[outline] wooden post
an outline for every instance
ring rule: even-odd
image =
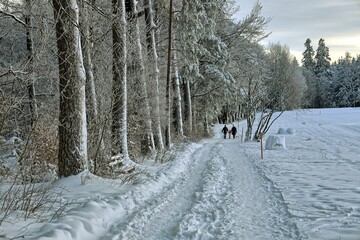
[[[242,142],[244,142],[244,128],[242,128],[241,141]]]
[[[259,135],[261,148],[261,159],[263,159],[263,145],[262,138],[262,134],[260,131]]]

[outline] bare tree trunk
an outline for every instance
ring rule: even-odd
[[[144,116],[144,121],[146,129],[145,137],[147,146],[144,147],[149,150],[155,150],[155,146],[153,130],[151,115],[151,111],[149,103],[147,85],[145,74],[145,66],[141,41],[140,34],[139,19],[137,18],[133,20],[135,24],[134,29],[135,34],[134,38],[136,41],[136,58],[140,66],[139,77],[140,75],[140,82],[141,92],[144,99],[144,110],[142,111]],[[135,16],[137,15],[136,0],[132,0],[133,10],[133,15]]]
[[[31,15],[30,17],[32,7],[31,2],[30,0],[26,0],[26,2],[27,12],[25,16],[26,30],[27,47],[28,55],[28,70],[30,74],[30,79],[28,80],[27,87],[29,100],[30,116],[30,122],[32,127],[34,123],[34,122],[37,118],[38,114],[37,105],[35,95],[35,88],[34,83],[35,81],[34,62],[33,37],[32,36],[32,28]]]
[[[172,33],[173,9],[172,5],[174,1],[170,0],[169,5],[169,16],[168,37],[168,49],[167,68],[167,72],[166,93],[166,110],[167,116],[166,137],[166,145],[170,150],[171,146],[171,117],[172,113],[171,108],[171,100],[170,96],[171,86],[171,69],[172,39]]]
[[[192,119],[192,105],[190,87],[190,83],[191,82],[187,81],[185,83],[185,110],[186,130],[186,134],[189,135],[190,135],[193,128]]]
[[[197,100],[194,98],[191,99],[191,105],[192,103],[191,107],[192,111],[191,115],[192,117],[192,128],[191,130],[193,134],[197,135],[198,131],[197,126],[197,117],[196,112]]]
[[[127,44],[126,46],[127,38],[125,4],[125,0],[112,0],[113,8],[113,14],[114,16],[112,28],[113,38],[113,105],[112,114],[113,120],[112,124],[113,152],[115,154],[122,154],[125,160],[129,160],[129,157],[127,141],[127,61]]]
[[[153,11],[152,0],[145,0],[144,3],[146,7],[147,11],[145,11],[146,25],[148,34],[147,39],[148,48],[149,52],[149,57],[153,60],[154,72],[154,80],[156,88],[155,89],[156,100],[155,105],[155,125],[156,131],[155,135],[156,143],[156,147],[163,151],[164,147],[161,126],[160,105],[160,101],[159,96],[160,96],[159,89],[159,79],[160,71],[158,67],[158,57],[156,48],[155,29],[154,15]]]
[[[53,0],[55,23],[56,21],[56,31],[59,65],[60,89],[59,142],[59,172],[60,176],[67,176],[76,174],[88,168],[87,155],[87,133],[86,118],[85,95],[85,86],[86,78],[83,63],[83,59],[81,47],[80,33],[78,28],[79,20],[79,12],[78,5],[76,0],[65,1],[57,0]]]
[[[175,87],[175,96],[176,112],[177,132],[180,137],[183,137],[184,135],[183,126],[182,111],[182,107],[181,103],[182,99],[181,100],[180,82],[177,64],[177,56],[176,51],[173,51],[174,62],[174,66],[175,82],[174,81]]]
[[[247,117],[247,128],[245,136],[245,141],[250,141],[252,138],[252,130],[255,117],[254,116],[251,116]]]
[[[84,55],[84,65],[86,72],[86,90],[88,110],[89,123],[97,120],[98,114],[98,105],[96,95],[95,81],[94,76],[93,69],[94,69],[91,56],[92,50],[92,42],[90,29],[89,12],[90,10],[88,6],[85,2],[85,0],[80,0],[81,6],[80,18],[81,30],[83,35],[82,40],[82,44]]]
[[[89,18],[90,12],[91,11],[89,5],[85,3],[85,0],[80,1],[81,6],[80,17],[80,25],[82,34],[82,41],[84,60],[84,66],[86,74],[86,98],[88,125],[89,145],[89,161],[93,161],[93,171],[96,175],[99,172],[108,172],[108,164],[106,164],[105,145],[102,136],[102,128],[98,125],[100,125],[98,113],[98,105],[96,89],[94,75],[94,68],[92,58],[92,37],[90,25],[91,22]],[[91,4],[95,4],[95,0],[93,0]]]

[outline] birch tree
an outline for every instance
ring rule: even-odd
[[[86,118],[85,95],[85,86],[86,80],[81,47],[80,33],[78,28],[79,24],[79,10],[77,0],[69,0],[65,1],[59,0],[53,0],[54,14],[56,25],[56,31],[58,54],[59,73],[60,83],[59,88],[60,92],[59,137],[59,153],[58,157],[59,165],[59,172],[60,176],[67,176],[76,174],[88,168],[87,155],[87,135]]]

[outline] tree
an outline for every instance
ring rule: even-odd
[[[93,57],[94,53],[93,47],[94,45],[93,32],[94,24],[91,17],[94,16],[95,0],[91,0],[91,5],[84,0],[80,0],[80,17],[81,41],[83,49],[84,65],[86,76],[86,105],[88,128],[88,147],[89,149],[88,154],[89,160],[93,167],[92,171],[96,174],[104,173],[108,172],[109,165],[107,163],[107,157],[103,134],[104,129],[100,127],[100,122],[98,104],[95,80]]]
[[[322,37],[319,41],[317,51],[316,49],[315,62],[315,66],[314,71],[316,78],[316,87],[318,95],[317,94],[316,100],[315,107],[325,107],[325,106],[324,102],[327,97],[327,91],[329,87],[328,82],[329,84],[329,79],[331,75],[330,68],[330,63],[331,59],[329,55],[329,50],[327,46],[326,48],[325,41]]]
[[[217,112],[213,110],[214,105],[214,101],[221,92],[226,82],[232,78],[226,68],[229,58],[226,44],[222,40],[218,32],[217,20],[224,17],[224,9],[222,5],[222,1],[200,1],[202,0],[192,1],[184,0],[182,3],[182,8],[176,19],[177,34],[175,43],[177,50],[181,55],[182,62],[181,69],[181,77],[183,82],[184,102],[184,117],[186,134],[189,136],[201,129],[198,125],[199,120],[202,122],[205,135],[209,135],[208,124],[209,126],[209,118],[216,116]],[[185,27],[189,31],[182,31]]]
[[[125,7],[125,0],[112,0],[113,14],[112,32],[113,36],[113,80],[112,125],[113,149],[113,155],[122,154],[126,165],[129,164],[130,159],[128,150],[127,125],[127,49],[127,25]]]
[[[302,75],[301,70],[296,60],[291,57],[288,47],[277,44],[271,44],[269,48],[268,59],[269,57],[269,74],[266,78],[264,83],[265,89],[265,96],[262,100],[261,112],[262,112],[257,129],[255,133],[255,139],[259,139],[260,133],[265,134],[269,129],[274,121],[286,110],[290,110],[295,109],[301,106],[306,86],[305,79]],[[279,112],[277,117],[273,118],[274,112]]]
[[[67,176],[76,174],[88,168],[87,151],[87,133],[86,118],[85,95],[85,87],[86,79],[81,46],[80,32],[78,28],[79,22],[79,8],[76,0],[60,1],[62,0],[53,0],[55,23],[56,21],[56,32],[58,53],[59,75],[60,106],[59,123],[59,152],[58,156],[59,166],[59,172],[60,176]]]
[[[34,54],[33,50],[34,46],[33,42],[32,25],[31,16],[30,16],[32,5],[30,1],[31,0],[26,0],[27,11],[28,11],[26,15],[25,14],[26,32],[26,36],[28,55],[28,69],[30,74],[30,78],[27,85],[29,99],[30,115],[30,119],[31,125],[32,127],[34,123],[38,116],[38,112],[36,100],[35,95],[35,85],[34,87],[35,82],[34,61]]]
[[[349,53],[346,53],[344,58],[339,59],[336,63],[331,66],[331,68],[333,75],[330,80],[331,81],[330,96],[332,96],[329,104],[330,106],[347,107],[355,107],[359,105],[360,100],[359,95],[360,92],[359,67],[355,65],[358,64],[358,60],[353,59]]]
[[[170,0],[169,5],[169,15],[168,36],[168,56],[167,60],[166,91],[166,107],[167,121],[165,134],[166,134],[165,140],[166,138],[166,144],[165,144],[170,150],[171,146],[171,132],[172,122],[171,120],[172,112],[170,95],[172,83],[171,82],[171,74],[172,46],[172,42],[173,38],[172,34],[173,14],[173,0]]]
[[[303,67],[304,67],[309,70],[309,71],[314,72],[315,68],[315,64],[314,59],[315,51],[314,51],[312,46],[311,45],[311,40],[308,38],[305,43],[304,45],[305,47],[305,51],[302,53],[303,57],[302,61]]]
[[[127,13],[129,20],[129,22],[133,24],[131,28],[130,33],[134,36],[132,37],[134,44],[135,57],[133,60],[133,65],[139,70],[137,75],[134,70],[133,74],[137,77],[136,81],[139,83],[140,91],[137,92],[137,97],[143,101],[138,103],[140,111],[139,115],[141,119],[140,121],[140,125],[145,127],[145,131],[141,135],[141,149],[144,154],[155,150],[155,145],[150,105],[149,103],[148,90],[146,79],[145,70],[145,61],[143,55],[143,50],[141,40],[140,30],[139,13],[136,1],[132,0],[131,2],[126,3],[130,6],[126,8],[132,11]]]
[[[270,20],[261,16],[262,4],[256,3],[250,13],[242,20],[236,23],[232,21],[224,21],[221,26],[221,36],[225,43],[229,48],[230,55],[229,70],[234,79],[233,83],[229,82],[224,90],[223,97],[224,107],[227,112],[238,112],[238,116],[245,118],[247,122],[247,127],[244,140],[251,141],[253,128],[257,111],[260,110],[262,100],[265,96],[265,90],[264,81],[268,71],[265,52],[264,48],[258,43],[269,35],[264,29]]]
[[[155,34],[155,30],[156,26],[154,18],[154,11],[153,7],[152,0],[145,0],[144,3],[146,11],[145,10],[146,28],[147,36],[146,40],[149,58],[152,59],[153,63],[152,67],[153,67],[152,71],[153,75],[153,81],[155,85],[155,104],[154,109],[155,117],[155,139],[156,147],[162,151],[164,149],[164,145],[161,126],[160,105],[159,79],[160,71],[158,65],[159,58],[158,57],[157,50],[156,46],[157,46]]]

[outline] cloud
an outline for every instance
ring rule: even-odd
[[[304,51],[304,43],[308,37],[312,40],[314,50],[316,50],[319,39],[323,37],[330,51],[330,57],[335,60],[344,55],[348,50],[353,56],[360,54],[360,41],[359,37],[360,29],[360,0],[304,0],[300,1],[292,0],[259,0],[263,7],[262,16],[273,18],[266,30],[273,33],[262,43],[274,42],[278,42],[289,47],[292,52],[296,53],[297,57],[302,57],[300,53]],[[256,1],[252,0],[243,1],[238,0],[241,9],[249,12]]]

